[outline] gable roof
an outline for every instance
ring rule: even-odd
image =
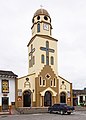
[[[50,77],[52,80],[55,76],[57,79],[57,75],[56,75],[51,67],[52,66],[46,65],[44,65],[43,69],[40,71],[38,76],[40,76],[40,75],[44,76],[45,79],[47,74],[51,76]],[[47,79],[48,79],[48,78],[47,77]]]
[[[62,77],[60,76],[58,76],[59,78],[64,80],[65,81],[69,83],[72,83]]]
[[[79,90],[75,89],[73,89],[73,94],[76,95],[86,95],[86,90],[85,89],[81,90],[77,89]]]
[[[0,70],[0,77],[9,77],[7,76],[12,77],[14,77],[15,78],[19,76],[15,74],[11,71],[8,71]]]

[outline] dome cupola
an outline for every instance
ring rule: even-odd
[[[40,8],[42,9],[39,9],[35,12],[33,17],[35,17],[41,15],[45,15],[49,17],[50,17],[49,12],[48,14],[47,10]]]
[[[33,23],[31,28],[32,30],[32,36],[33,36],[37,34],[46,35],[51,35],[51,30],[52,28],[51,23],[51,19],[50,15],[47,11],[47,10],[40,8],[42,9],[38,9],[34,14],[32,19],[32,23]]]

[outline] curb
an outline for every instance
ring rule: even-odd
[[[0,115],[10,115],[9,112],[0,112]]]

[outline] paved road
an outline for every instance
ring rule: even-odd
[[[66,115],[54,114],[44,113],[46,114],[35,114],[21,115],[6,115],[0,116],[0,120],[86,120],[86,111],[84,112],[76,112],[70,115]]]

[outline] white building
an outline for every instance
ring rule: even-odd
[[[86,105],[86,88],[82,89],[84,90],[73,90],[73,105],[77,106],[75,105],[81,105],[82,106]]]
[[[16,87],[16,79],[17,75],[16,75],[11,71],[4,71],[0,70],[0,111],[6,111],[11,107],[14,105],[15,105],[15,98],[16,100],[15,96],[16,92],[15,93]]]

